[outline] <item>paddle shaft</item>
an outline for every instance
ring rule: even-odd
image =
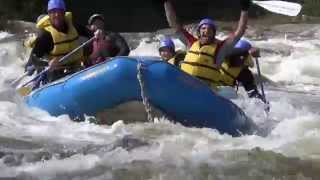
[[[71,56],[76,52],[88,44],[92,42],[95,38],[96,37],[92,37],[92,38],[85,42],[83,44],[76,48],[66,55],[59,60],[59,63],[64,63],[66,60],[67,59]]]
[[[12,87],[15,87],[20,81],[28,75],[28,72],[25,72],[25,73],[10,83],[11,88]]]
[[[261,88],[261,92],[264,99],[265,103],[267,103],[266,98],[264,91],[264,87],[263,82],[261,77],[262,77],[260,69],[260,67],[259,63],[258,58],[255,58],[257,69],[259,79],[259,83]]]
[[[60,65],[61,63],[65,63],[68,59],[71,56],[76,52],[88,44],[92,42],[95,38],[96,37],[92,37],[92,38],[85,42],[81,45],[73,50],[69,53],[60,59],[59,61]],[[49,67],[46,68],[41,72],[33,78],[21,86],[23,87],[27,85],[38,78],[49,70]]]

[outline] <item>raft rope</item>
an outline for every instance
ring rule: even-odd
[[[139,82],[141,91],[141,96],[143,101],[142,101],[145,108],[147,114],[147,118],[149,122],[153,122],[154,119],[152,115],[152,108],[150,104],[149,100],[146,93],[145,85],[143,79],[143,72],[144,64],[139,61],[138,60],[137,67],[137,78]]]

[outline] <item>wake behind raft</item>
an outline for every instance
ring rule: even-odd
[[[236,136],[243,134],[251,133],[255,126],[242,110],[229,100],[222,97],[216,94],[206,85],[197,79],[183,72],[174,66],[154,57],[116,57],[111,60],[104,62],[42,87],[34,91],[24,99],[29,107],[36,107],[46,111],[53,116],[57,116],[67,114],[72,118],[79,117],[86,115],[92,116],[107,109],[111,109],[121,104],[132,101],[142,101],[141,88],[137,75],[139,74],[143,85],[142,89],[150,104],[165,113],[172,121],[189,127],[208,128],[216,129],[221,133],[226,133]]]

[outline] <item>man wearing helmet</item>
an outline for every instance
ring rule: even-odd
[[[108,58],[118,56],[128,56],[130,52],[129,46],[128,45],[124,38],[117,33],[111,32],[106,32],[104,28],[105,26],[105,19],[103,15],[101,14],[94,14],[89,18],[88,23],[89,29],[93,32],[100,30],[102,31],[103,35],[101,39],[96,39],[93,43],[92,52],[86,64],[88,66],[96,64],[105,60]]]
[[[40,58],[45,56],[49,57],[48,66],[49,64],[49,72],[48,77],[49,81],[52,81],[71,73],[78,71],[81,67],[81,62],[84,61],[84,55],[82,50],[80,50],[75,53],[68,59],[66,63],[59,64],[59,59],[73,50],[79,46],[78,40],[80,35],[90,38],[94,35],[84,26],[79,25],[74,23],[71,12],[66,12],[66,8],[65,4],[63,0],[48,0],[48,14],[40,19],[39,20],[36,25],[40,32],[34,43],[34,47],[32,51],[32,64],[37,65],[44,65]],[[101,36],[101,32],[96,34],[97,37]]]
[[[226,40],[222,41],[215,38],[216,32],[217,27],[213,20],[206,18],[200,21],[197,30],[198,38],[193,37],[190,33],[186,31],[183,27],[177,20],[175,12],[170,0],[165,0],[164,6],[165,8],[167,19],[169,23],[170,27],[175,28],[177,32],[183,35],[187,41],[187,44],[190,48],[186,55],[185,59],[181,64],[181,69],[193,76],[197,77],[202,80],[215,90],[221,83],[221,75],[219,69],[225,57],[230,54],[234,46],[244,34],[246,29],[248,18],[248,10],[250,6],[251,2],[250,0],[240,0],[241,9],[241,13],[239,23],[237,28],[235,32],[230,35]]]

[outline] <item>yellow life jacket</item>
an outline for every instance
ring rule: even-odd
[[[225,86],[233,86],[236,84],[236,80],[240,73],[244,67],[251,67],[253,66],[253,62],[251,57],[249,54],[245,59],[242,65],[238,66],[230,66],[230,60],[226,60],[222,63],[220,71],[221,73],[221,84]]]
[[[65,17],[66,22],[68,27],[68,32],[66,33],[60,32],[58,31],[51,25],[50,20],[48,15],[44,16],[43,18],[39,20],[37,24],[37,28],[46,30],[50,33],[53,39],[54,46],[49,55],[49,59],[51,59],[57,57],[61,57],[67,54],[79,46],[79,41],[78,43],[79,36],[77,31],[74,26],[72,22],[72,13],[70,12],[66,12]],[[80,64],[83,59],[84,61],[83,50],[81,49],[76,52],[68,59],[66,64]]]
[[[191,47],[189,51],[187,53],[185,59],[181,64],[181,69],[187,73],[200,79],[204,80],[205,82],[209,82],[209,85],[214,88],[220,84],[220,74],[219,70],[216,65],[215,59],[217,51],[217,46],[216,44],[200,46],[200,42],[196,41]]]

